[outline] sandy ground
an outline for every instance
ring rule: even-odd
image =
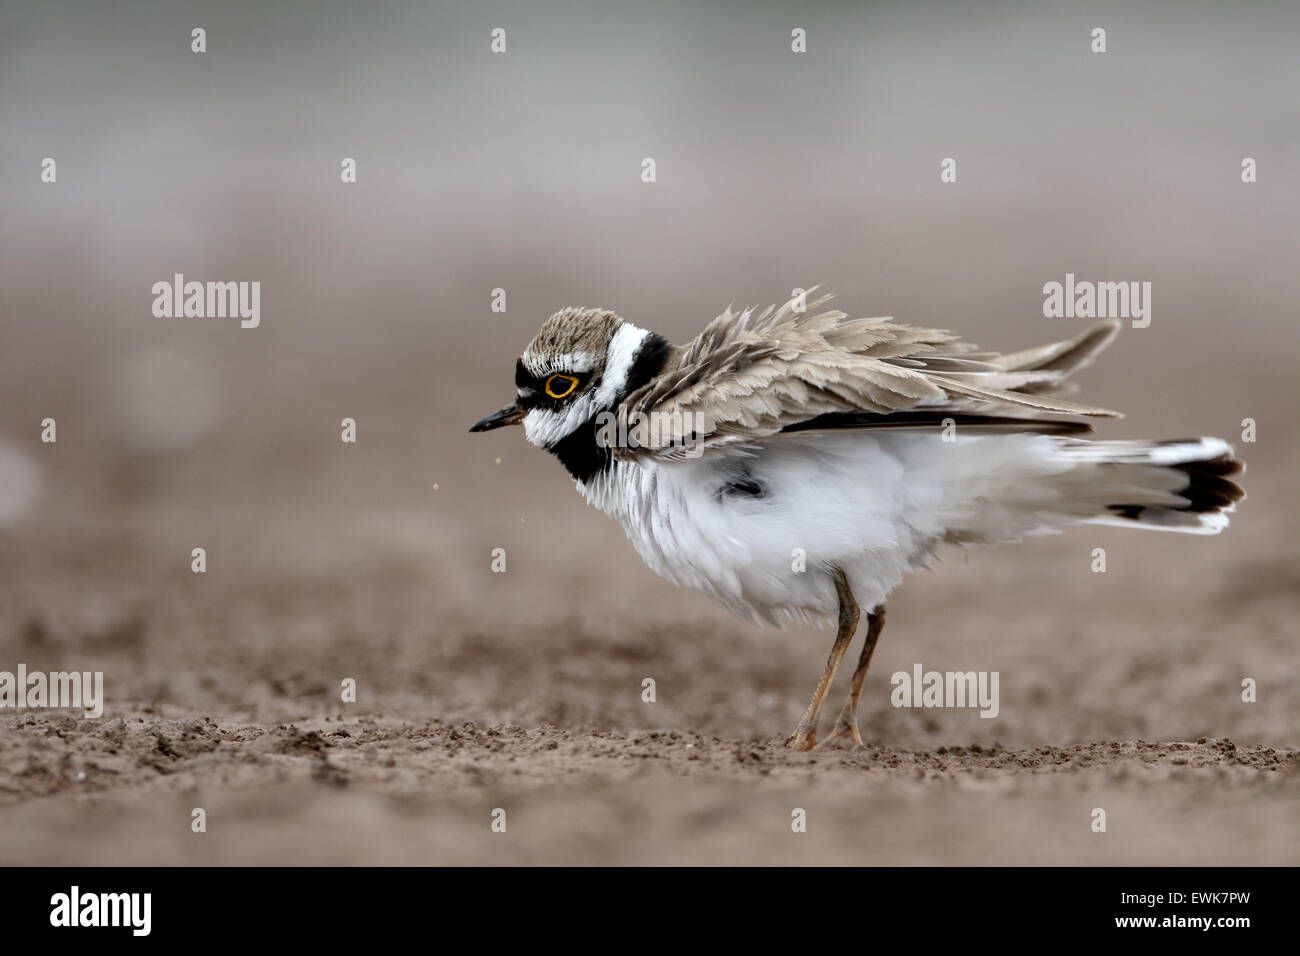
[[[272,725],[142,715],[88,727],[73,718],[32,720],[17,728],[6,748],[5,794],[41,797],[5,814],[7,861],[29,863],[396,864],[993,864],[1294,864],[1297,753],[1266,747],[1239,747],[1228,739],[1156,744],[1138,741],[1015,750],[974,745],[917,752],[885,749],[793,758],[775,745],[676,732],[574,734],[554,728],[451,726],[362,717]],[[208,813],[208,833],[187,832],[192,804]],[[1106,834],[1089,832],[1090,813],[1099,805],[1109,814]],[[488,824],[497,807],[505,811],[506,832],[492,833]],[[790,827],[798,808],[806,814],[807,832],[795,834]]]

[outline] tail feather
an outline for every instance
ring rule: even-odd
[[[1228,525],[1228,517],[1246,492],[1229,477],[1244,472],[1244,466],[1227,443],[1215,437],[1152,442],[1060,440],[1061,453],[1086,467],[1096,467],[1095,484],[1100,513],[1086,520],[1091,523],[1215,535]]]

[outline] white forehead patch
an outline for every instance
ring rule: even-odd
[[[542,357],[526,353],[523,357],[524,364],[534,375],[541,377],[554,372],[565,372],[588,373],[595,369],[598,363],[596,356],[588,352],[569,352],[556,356]]]
[[[588,352],[578,352],[576,353],[566,353],[556,358],[554,363],[557,370],[562,371],[585,373],[592,371],[597,366],[597,357]]]

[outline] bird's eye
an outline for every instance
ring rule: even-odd
[[[552,374],[545,382],[545,390],[547,395],[555,399],[561,399],[570,395],[576,388],[579,382],[578,378],[570,375],[560,374]]]

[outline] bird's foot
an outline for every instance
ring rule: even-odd
[[[853,748],[862,749],[864,746],[857,723],[856,718],[841,714],[833,731],[824,741],[816,745],[816,750],[837,748],[840,743],[846,740],[850,742]]]
[[[793,735],[786,740],[785,745],[787,749],[798,751],[810,751],[817,745],[817,725],[801,722]]]

